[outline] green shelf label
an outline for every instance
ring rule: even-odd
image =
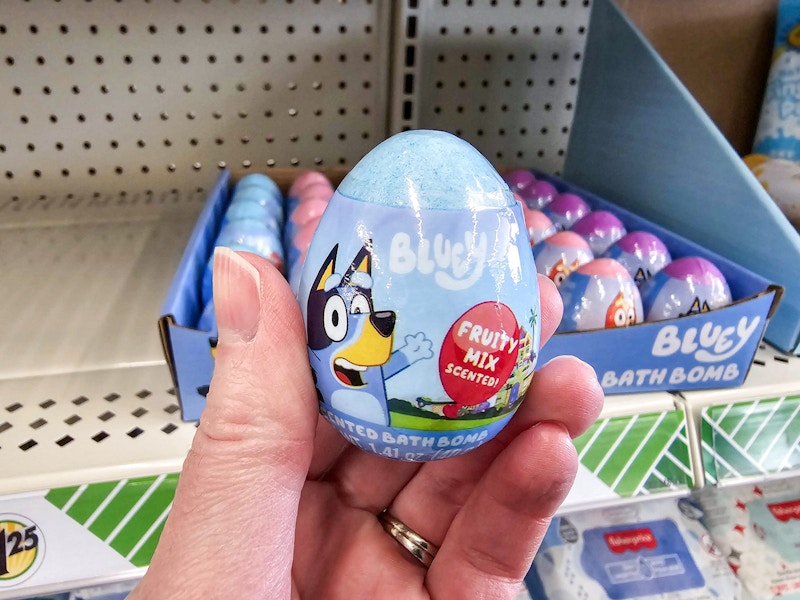
[[[587,432],[575,440],[581,463],[616,493],[625,497],[636,496],[653,492],[688,487],[693,483],[683,411],[669,411],[603,419],[594,423]]]
[[[179,474],[165,475],[99,483],[76,487],[59,488],[50,490],[45,497],[51,503],[137,567],[143,567],[149,564],[173,500]]]
[[[721,480],[753,475],[759,475],[782,472],[800,467],[800,395],[794,395],[708,407],[702,414],[702,441],[704,468],[707,482],[711,484]]]

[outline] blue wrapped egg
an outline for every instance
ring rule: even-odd
[[[266,198],[282,198],[282,194],[277,184],[269,176],[259,173],[254,173],[243,176],[237,183],[234,188],[234,195],[242,192],[247,189],[253,189],[260,193]]]
[[[222,227],[216,241],[216,246],[224,246],[236,249],[243,249],[263,257],[271,262],[280,270],[283,266],[283,246],[278,232],[269,225],[253,219],[240,219],[229,222]]]
[[[539,293],[536,273],[521,207],[506,183],[484,157],[467,142],[445,132],[420,130],[399,133],[377,146],[352,169],[334,193],[309,246],[299,283],[298,298],[306,325],[309,357],[318,393],[321,414],[352,443],[372,453],[406,461],[428,461],[460,455],[492,439],[508,422],[524,397],[534,371],[540,339]]]
[[[284,212],[283,199],[279,191],[277,193],[271,189],[267,190],[253,185],[241,189],[237,186],[234,190],[228,212],[237,205],[246,204],[256,204],[263,208],[262,214],[267,218],[276,220],[281,227],[284,220]]]

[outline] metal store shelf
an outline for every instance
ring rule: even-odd
[[[0,369],[0,455],[5,466],[0,479],[0,495],[70,484],[178,470],[195,427],[181,422],[156,327],[160,306],[196,216],[195,204],[187,203],[183,209],[172,209],[151,217],[112,222],[30,226],[0,230],[0,252],[6,292],[0,301],[0,319],[6,351]]]

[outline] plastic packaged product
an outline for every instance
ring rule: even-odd
[[[781,0],[778,9],[773,57],[766,87],[762,109],[754,141],[754,153],[792,160],[800,160],[800,0]]]
[[[588,263],[594,259],[594,255],[585,239],[576,233],[569,231],[562,231],[555,234],[534,245],[532,250],[537,272],[546,276],[559,286],[570,273],[583,265]]]
[[[285,213],[289,218],[302,198],[306,200],[316,197],[319,193],[323,200],[327,202],[333,193],[333,187],[329,179],[322,173],[318,171],[305,171],[294,180],[290,187],[285,200]]]
[[[548,238],[557,233],[557,229],[550,219],[541,211],[533,209],[529,209],[522,199],[515,195],[520,203],[531,245],[532,246]]]
[[[232,201],[226,211],[221,224],[222,229],[229,223],[233,221],[243,220],[254,220],[264,224],[279,234],[283,226],[282,219],[282,214],[278,214],[266,206],[252,201],[243,200],[239,201]]]
[[[548,530],[526,581],[533,599],[584,600],[745,600],[742,587],[699,520],[703,513],[691,499],[685,497],[643,501],[606,508],[565,514],[554,518]]]
[[[639,287],[672,260],[671,255],[665,244],[656,236],[648,232],[636,231],[627,234],[610,246],[603,256],[615,259],[625,267]]]
[[[578,195],[570,193],[560,193],[543,210],[559,230],[569,229],[579,220],[592,211],[587,203]]]
[[[570,273],[564,280],[559,289],[564,306],[564,313],[557,331],[561,333],[572,331],[585,331],[609,328],[627,327],[642,322],[644,313],[638,287],[626,269],[617,261],[607,258],[598,258]]]
[[[752,154],[744,157],[744,161],[762,185],[789,220],[796,228],[800,229],[800,162],[768,157],[764,155]]]
[[[274,229],[259,221],[248,219],[241,219],[227,224],[222,228],[215,245],[247,250],[265,258],[271,262],[279,269],[283,269],[283,247],[279,235]]]
[[[241,193],[246,189],[253,188],[263,193],[265,197],[282,198],[282,195],[278,186],[271,178],[266,175],[259,173],[252,173],[244,176],[238,181],[234,187],[233,194]]]
[[[506,174],[504,178],[513,193],[518,193],[522,195],[525,190],[537,181],[535,176],[531,171],[523,169],[517,169]]]
[[[263,207],[265,211],[270,217],[276,219],[282,226],[284,219],[283,199],[276,187],[275,190],[262,188],[254,185],[251,185],[243,189],[235,188],[231,198],[231,202],[229,208],[240,203],[256,203]]]
[[[608,211],[598,210],[587,214],[573,225],[571,230],[584,237],[589,244],[595,256],[600,256],[615,242],[622,238],[627,232],[624,225],[617,216]]]
[[[522,197],[529,208],[541,210],[553,201],[558,194],[557,189],[549,182],[541,180],[537,180],[529,186],[519,192]]]
[[[732,300],[730,289],[724,276],[712,262],[702,257],[693,256],[679,258],[671,262],[640,286],[646,321],[658,321],[706,312],[729,305]]]
[[[796,477],[723,488],[706,488],[697,493],[697,500],[703,510],[703,523],[707,527],[717,546],[739,579],[755,600],[800,600],[800,479]]]
[[[332,197],[310,245],[301,276],[298,298],[306,324],[310,364],[315,374],[322,415],[351,442],[371,452],[396,459],[418,461],[442,459],[462,454],[492,439],[510,419],[524,397],[534,371],[540,334],[537,278],[521,208],[505,182],[486,159],[464,140],[440,131],[412,130],[393,136],[373,149],[349,172]]]

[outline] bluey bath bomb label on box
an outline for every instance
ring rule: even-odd
[[[521,210],[510,189],[485,158],[467,143],[443,132],[414,131],[396,135],[375,148],[347,175],[331,199],[308,250],[298,295],[306,326],[310,363],[314,374],[321,414],[351,442],[373,453],[402,460],[433,460],[458,455],[489,441],[507,423],[523,399],[533,373],[539,346],[539,303],[537,277]]]

